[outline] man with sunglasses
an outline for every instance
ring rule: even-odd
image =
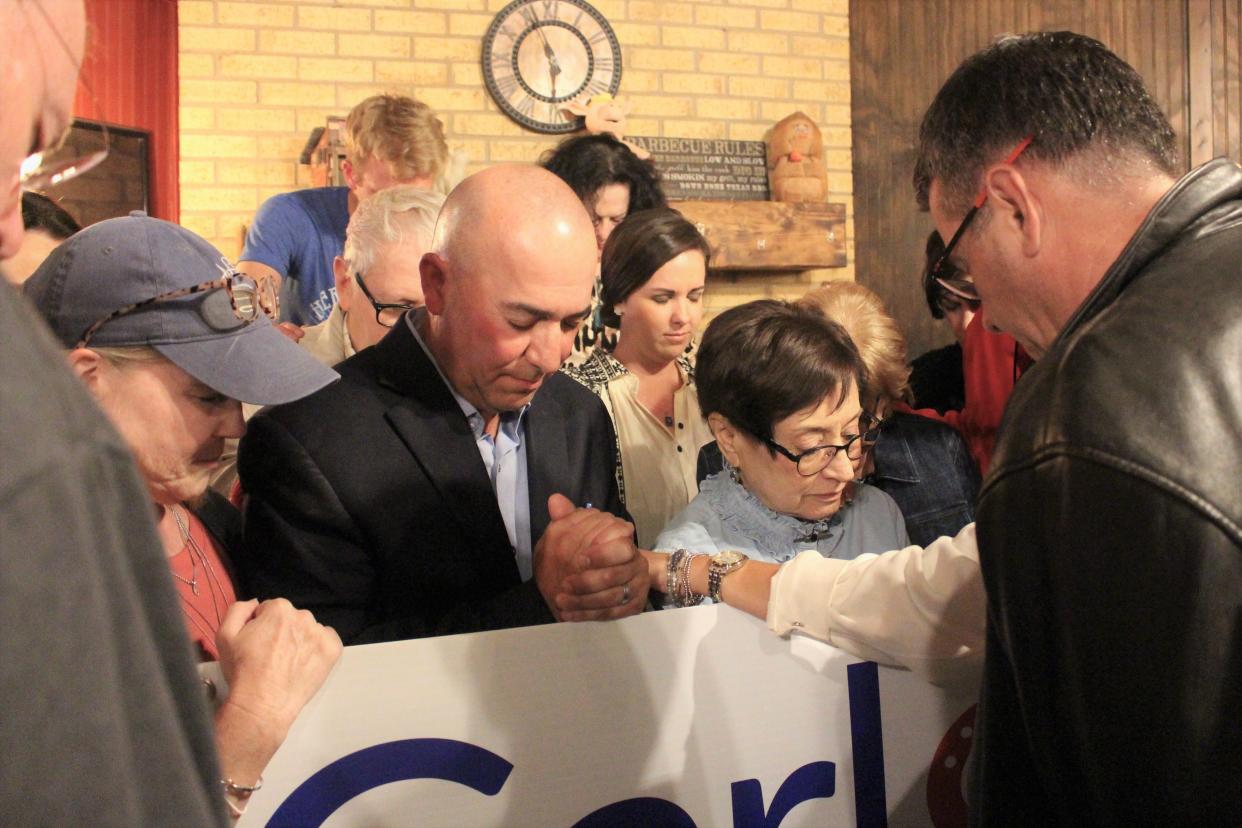
[[[940,257],[944,246],[938,232],[932,230],[925,246],[927,263],[922,276],[922,285],[927,306],[933,319],[946,321],[955,339],[952,344],[926,351],[911,361],[910,390],[913,406],[917,408],[931,408],[941,413],[962,408],[966,399],[963,369],[963,342],[966,329],[978,311],[978,302],[965,300],[951,293],[931,273],[931,267]]]
[[[1242,811],[1242,639],[1238,627],[1242,611],[1242,383],[1242,168],[1222,158],[1181,176],[1175,134],[1135,71],[1095,40],[1063,31],[1004,38],[961,64],[938,93],[921,125],[915,180],[918,198],[948,242],[943,259],[972,274],[987,318],[1039,359],[1012,395],[977,509],[979,553],[989,604],[985,675],[974,742],[972,820],[978,825],[1233,825]]]
[[[0,823],[7,825],[220,825],[226,819],[211,724],[144,489],[125,445],[65,366],[62,351],[12,286],[0,282],[0,593]],[[77,71],[84,51],[85,23],[82,0],[7,0],[0,9],[0,261],[14,254],[23,238],[19,192],[24,184],[45,186],[81,163],[56,154],[57,138],[70,124]]]

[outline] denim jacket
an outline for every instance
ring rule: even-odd
[[[888,419],[873,450],[875,470],[866,480],[892,497],[900,507],[912,543],[925,547],[941,535],[953,536],[964,526],[974,520],[974,507],[980,484],[979,473],[961,436],[951,427],[917,415],[893,412]]]

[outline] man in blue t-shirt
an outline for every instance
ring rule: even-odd
[[[349,218],[359,203],[380,190],[400,183],[431,188],[447,163],[448,153],[442,124],[429,107],[407,96],[375,95],[357,104],[346,119],[344,138],[346,157],[341,166],[348,186],[312,188],[273,196],[261,205],[248,232],[237,268],[256,279],[272,279],[279,287],[281,320],[310,326],[324,321],[337,301],[332,262],[342,251]]]

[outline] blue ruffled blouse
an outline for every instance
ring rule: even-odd
[[[853,501],[825,520],[814,522],[774,512],[729,475],[728,469],[704,479],[697,496],[660,533],[653,548],[658,551],[672,551],[680,548],[709,554],[725,550],[737,550],[752,558],[780,564],[807,550],[815,550],[826,557],[852,559],[864,553],[878,553],[906,546],[910,543],[901,511],[891,497],[873,486],[858,483]]]

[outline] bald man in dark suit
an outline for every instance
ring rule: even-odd
[[[552,174],[534,167],[500,166],[469,177],[451,194],[439,218],[432,247],[420,266],[427,307],[406,315],[381,342],[338,366],[342,382],[299,402],[267,410],[251,421],[238,464],[247,496],[246,533],[250,556],[242,565],[261,595],[283,595],[336,629],[348,644],[520,626],[555,621],[567,578],[587,594],[595,619],[635,614],[644,606],[648,579],[612,474],[610,418],[597,398],[557,372],[589,307],[596,252],[590,221],[574,193]]]

